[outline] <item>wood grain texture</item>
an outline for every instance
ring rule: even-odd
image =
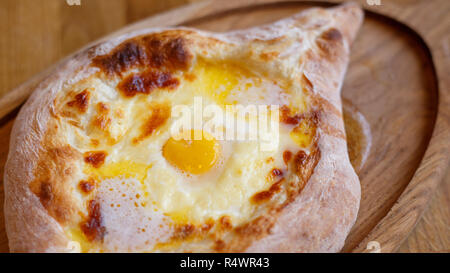
[[[360,173],[363,190],[363,198],[358,222],[349,237],[345,251],[357,250],[362,252],[369,240],[380,240],[383,251],[395,251],[416,223],[438,184],[448,164],[448,144],[440,142],[448,142],[449,112],[449,79],[445,73],[449,73],[450,40],[449,36],[450,22],[446,16],[450,11],[450,3],[445,1],[403,0],[385,2],[382,7],[368,6],[365,1],[360,1],[365,8],[400,19],[420,34],[432,51],[440,82],[435,82],[435,72],[425,44],[413,31],[381,16],[369,14],[352,51],[352,58],[342,94],[360,109],[370,122],[374,136],[374,145],[366,165]],[[0,42],[0,92],[4,93],[62,57],[126,24],[187,2],[199,2],[168,13],[162,13],[118,31],[122,32],[147,26],[157,26],[181,24],[218,31],[223,31],[271,22],[299,11],[308,6],[297,3],[264,4],[282,1],[272,0],[232,0],[215,2],[192,0],[168,1],[120,0],[116,1],[96,0],[82,1],[82,7],[70,7],[59,1],[8,0],[0,2],[0,28],[7,35]],[[400,248],[401,252],[428,251],[444,251],[449,249],[449,190],[446,182],[416,230]],[[8,113],[23,101],[29,95],[20,88],[0,98],[0,117]],[[5,144],[9,142],[13,114],[0,122],[0,140]],[[7,251],[3,217],[0,218],[0,251]],[[0,173],[3,178],[3,168],[8,146],[3,144],[0,150]],[[244,9],[224,13],[220,12],[238,8]],[[35,83],[44,75],[45,71],[35,78]],[[0,195],[3,196],[3,184],[0,185]],[[433,131],[432,146],[428,146]],[[34,41],[36,47],[29,46]],[[220,14],[201,18],[216,13]],[[0,211],[3,212],[2,201]]]
[[[441,185],[438,187],[429,207],[416,227],[399,249],[399,252],[407,253],[422,252],[450,252],[450,171],[447,171],[447,175]]]
[[[94,1],[83,1],[81,6],[76,6],[62,5],[60,12],[61,14],[61,26],[62,30],[60,42],[63,56],[66,56],[90,42],[103,36],[107,33],[117,30],[128,22],[126,12],[127,8],[127,4],[125,0],[116,0],[112,1],[108,0],[98,0]]]
[[[413,1],[410,5],[404,6],[391,2],[383,13],[404,22],[419,34],[431,51],[437,77],[438,92],[439,98],[436,120],[433,131],[432,138],[420,165],[408,186],[388,214],[370,233],[354,251],[362,251],[369,240],[376,240],[383,246],[385,251],[392,251],[397,249],[398,245],[409,232],[417,223],[428,204],[431,194],[440,183],[448,167],[449,160],[450,100],[450,77],[450,52],[448,47],[450,38],[450,19],[447,15],[450,10],[449,2],[443,1]]]
[[[0,41],[0,94],[5,94],[11,89],[47,67],[61,58],[62,54],[61,45],[61,19],[59,11],[61,7],[61,1],[47,1],[20,0],[16,1],[0,1],[0,30],[2,33],[2,38]]]
[[[166,0],[162,1],[154,0],[129,0],[127,3],[128,10],[127,11],[127,18],[129,22],[134,22],[145,18],[152,15],[162,12],[187,4],[203,1],[204,0]]]

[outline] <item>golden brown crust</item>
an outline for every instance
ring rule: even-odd
[[[307,116],[292,114],[288,107],[281,107],[281,122],[294,126],[305,120],[315,129],[311,133],[314,140],[309,153],[284,151],[283,157],[286,169],[294,172],[294,177],[284,177],[284,170],[273,169],[268,177],[273,181],[271,188],[253,195],[253,201],[265,212],[236,227],[226,217],[199,225],[188,224],[175,226],[168,241],[159,245],[159,251],[211,251],[332,252],[340,249],[356,217],[360,196],[359,182],[348,160],[342,116],[339,90],[348,61],[349,45],[356,34],[362,19],[361,9],[351,4],[328,10],[314,9],[269,26],[227,34],[215,34],[179,29],[161,31],[149,30],[130,34],[92,48],[60,66],[56,74],[44,81],[35,91],[21,111],[13,129],[9,156],[5,171],[5,212],[11,252],[70,251],[68,228],[79,228],[90,242],[102,243],[108,231],[105,225],[100,200],[96,199],[96,182],[94,178],[74,179],[81,171],[80,161],[100,169],[109,154],[94,147],[100,145],[104,135],[91,139],[92,150],[82,153],[68,144],[70,137],[62,133],[60,118],[70,118],[70,124],[84,129],[79,114],[87,115],[93,94],[87,87],[78,92],[68,91],[63,100],[58,96],[62,87],[93,77],[115,82],[123,100],[149,94],[158,89],[172,90],[179,86],[179,71],[186,72],[197,55],[213,59],[249,59],[248,65],[265,69],[270,73],[292,78],[301,85],[311,98],[312,111]],[[112,134],[112,115],[121,117],[120,111],[115,112],[106,104],[98,103],[88,131],[94,134],[97,130],[107,135],[109,143],[117,141]],[[152,135],[156,128],[163,126],[168,116],[168,109],[161,104],[155,106],[141,128],[141,134],[134,139],[136,144]],[[83,195],[92,197],[88,203],[82,203]],[[304,33],[314,33],[314,39],[310,40]],[[183,77],[193,79],[188,72]],[[298,43],[302,49],[294,50]]]
[[[57,147],[44,147],[40,156],[39,161],[34,173],[35,178],[30,184],[30,189],[35,195],[39,197],[41,203],[47,210],[50,215],[59,222],[63,224],[75,214],[77,210],[76,206],[72,200],[71,192],[66,189],[71,187],[69,183],[72,173],[74,172],[72,162],[78,160],[79,156],[78,152],[68,145],[67,146]]]

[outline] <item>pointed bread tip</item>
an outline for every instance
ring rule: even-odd
[[[353,42],[363,21],[364,15],[364,11],[359,5],[354,2],[349,2],[342,4],[333,8],[332,11],[334,14],[335,19],[337,28],[341,31],[343,35],[350,44]]]

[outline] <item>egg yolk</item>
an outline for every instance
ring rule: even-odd
[[[165,144],[162,151],[165,158],[170,164],[187,173],[197,175],[205,173],[211,169],[218,160],[220,153],[220,144],[210,135],[207,132],[203,131],[203,137],[199,140],[188,140],[184,139],[176,140],[171,137]],[[191,136],[194,136],[194,130],[191,131]]]

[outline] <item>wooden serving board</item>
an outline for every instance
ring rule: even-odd
[[[369,241],[379,241],[382,253],[395,251],[413,228],[420,218],[438,184],[442,179],[448,164],[450,148],[450,16],[450,5],[444,0],[399,0],[395,1],[381,0],[381,6],[367,4],[377,1],[361,0],[360,4],[366,9],[366,17],[362,28],[352,48],[351,59],[343,88],[343,98],[346,103],[359,110],[367,120],[371,131],[372,143],[366,163],[358,171],[362,187],[362,197],[360,210],[357,221],[347,239],[343,252],[364,252]],[[132,30],[156,26],[181,25],[219,32],[249,27],[271,22],[291,15],[310,6],[328,6],[339,1],[325,1],[233,0],[219,1],[215,0],[196,3],[151,17],[115,32],[104,39]],[[3,170],[8,150],[9,136],[17,109],[29,95],[26,89],[53,71],[53,66],[0,98],[0,138],[3,144],[0,148],[0,174],[3,178]],[[0,251],[8,251],[3,216],[3,201],[0,207]],[[0,186],[0,198],[3,199],[3,187]]]

